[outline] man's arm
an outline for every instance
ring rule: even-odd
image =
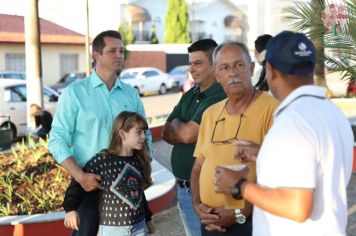
[[[166,122],[163,128],[163,131],[162,136],[165,141],[173,145],[177,143],[193,144],[196,143],[198,137],[199,129],[199,124],[198,124],[194,121],[192,121],[184,122],[179,119],[176,118],[170,122]]]
[[[58,102],[55,115],[50,133],[50,138],[48,143],[48,147],[54,159],[65,168],[72,177],[82,186],[85,191],[91,191],[97,188],[102,188],[97,179],[101,177],[91,173],[84,173],[80,166],[78,165],[73,156],[73,154],[70,148],[72,135],[75,131],[75,127],[78,110],[75,101],[75,97],[70,89],[66,89],[61,95]]]
[[[269,188],[263,187],[253,183],[248,182],[242,185],[242,195],[245,199],[263,210],[275,215],[293,220],[301,223],[307,220],[310,216],[312,212],[313,206],[313,200],[314,196],[312,189],[288,188]]]
[[[303,222],[308,219],[312,211],[313,205],[313,189],[289,188],[267,188],[251,182],[245,182],[241,187],[241,192],[244,199],[263,210],[275,215],[293,220],[299,222]],[[216,183],[218,188],[217,188],[216,192],[227,194],[231,194],[231,190],[234,184],[242,178],[246,178],[246,171],[233,171],[218,167],[216,174],[217,179]]]

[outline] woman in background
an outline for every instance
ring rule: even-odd
[[[272,37],[271,35],[266,34],[259,36],[255,41],[255,56],[256,60],[262,67],[258,81],[255,86],[256,89],[260,91],[269,91],[269,88],[267,83],[266,74],[266,61],[265,57],[266,53],[266,47],[268,42]]]

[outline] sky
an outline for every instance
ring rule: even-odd
[[[48,20],[82,34],[85,34],[85,0],[38,0],[39,16],[42,18]],[[118,29],[120,22],[120,3],[126,2],[122,0],[89,0],[89,8],[90,36],[93,37],[104,29]],[[0,0],[0,13],[7,14],[11,14],[24,16],[26,14],[25,7],[25,0]]]

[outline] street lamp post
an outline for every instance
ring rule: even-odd
[[[85,42],[86,62],[86,75],[89,76],[91,71],[91,64],[90,47],[89,29],[89,9],[88,0],[84,0],[85,2],[85,6],[86,28]]]

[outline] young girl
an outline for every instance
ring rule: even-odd
[[[110,144],[108,149],[103,150],[97,154],[85,165],[84,170],[101,176],[101,182],[103,189],[99,191],[99,214],[100,218],[99,227],[99,233],[101,236],[110,235],[147,235],[145,220],[145,215],[150,218],[150,213],[144,193],[144,189],[148,187],[152,184],[150,163],[151,159],[146,141],[145,132],[148,128],[148,125],[144,118],[137,113],[124,111],[118,115],[114,122]],[[77,230],[80,223],[79,216],[77,210],[84,196],[85,192],[73,178],[66,192],[63,206],[66,212],[64,223],[66,227]],[[149,230],[153,226],[149,224]]]

